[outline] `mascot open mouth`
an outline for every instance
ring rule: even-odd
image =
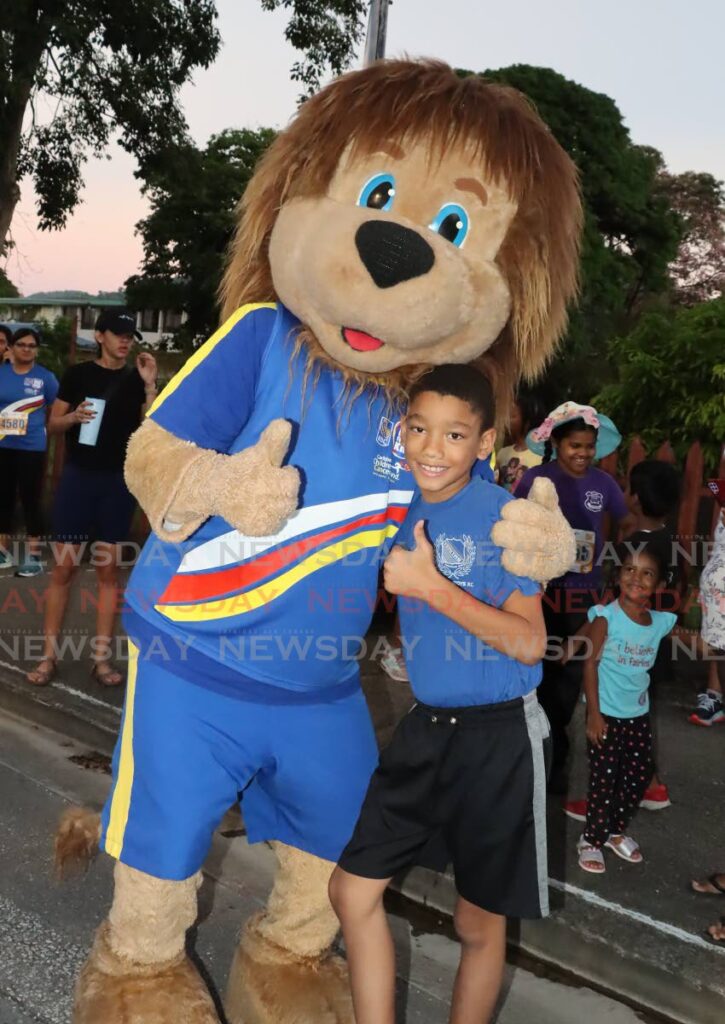
[[[370,335],[368,333],[350,328],[342,328],[341,333],[344,340],[353,350],[361,352],[377,350],[384,345],[383,341]]]

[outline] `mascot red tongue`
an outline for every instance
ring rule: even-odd
[[[566,324],[566,305],[575,292],[581,215],[575,168],[528,102],[517,92],[429,61],[384,61],[336,80],[307,102],[265,155],[246,189],[222,287],[223,324],[170,383],[129,445],[125,475],[154,529],[129,582],[125,625],[132,642],[126,706],[114,764],[113,786],[100,824],[77,812],[65,821],[57,842],[61,860],[97,840],[116,859],[114,900],[77,985],[74,1024],[219,1024],[215,1004],[186,952],[186,931],[194,924],[200,872],[215,826],[240,793],[249,840],[272,842],[280,865],[267,907],[246,924],[231,970],[224,1010],[229,1024],[353,1024],[344,963],[330,952],[338,927],[327,897],[328,876],[353,827],[377,752],[354,658],[343,656],[343,641],[368,629],[371,604],[342,616],[335,593],[376,595],[378,567],[404,516],[413,488],[395,430],[410,382],[432,364],[476,362],[490,375],[504,419],[516,381],[539,373]],[[543,580],[560,575],[573,560],[573,540],[552,493],[533,493],[530,502],[510,502],[494,533],[509,570]],[[364,562],[343,555],[363,550]],[[333,595],[322,612],[319,595]]]
[[[381,347],[385,343],[378,339],[373,337],[365,332],[344,328],[342,333],[345,340],[355,351],[373,351]]]

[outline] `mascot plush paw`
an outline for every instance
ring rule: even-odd
[[[519,378],[537,376],[565,327],[567,303],[575,293],[581,216],[576,170],[524,96],[474,76],[462,78],[438,61],[387,61],[342,77],[308,100],[266,153],[246,190],[222,288],[224,323],[161,394],[128,448],[127,479],[154,529],[127,585],[125,624],[131,643],[126,704],[114,762],[113,786],[101,823],[101,846],[118,861],[115,901],[79,985],[75,1024],[199,1024],[216,1019],[209,997],[184,956],[184,934],[195,918],[195,883],[217,823],[241,793],[249,841],[275,841],[280,868],[268,907],[246,928],[232,968],[227,1001],[231,1024],[352,1024],[344,971],[329,951],[337,928],[327,897],[327,876],[350,835],[378,753],[360,685],[355,655],[376,603],[378,573],[414,493],[400,438],[407,387],[429,366],[450,362],[475,363],[492,381],[502,421]],[[500,538],[518,572],[549,580],[570,563],[572,539],[549,494],[535,492],[531,501],[508,504]]]

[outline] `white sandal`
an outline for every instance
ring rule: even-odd
[[[614,836],[611,835],[604,845],[622,859],[629,863],[639,864],[643,862],[643,857],[639,846],[635,840],[628,836],[623,835],[618,843],[613,842]]]
[[[579,855],[578,863],[580,868],[590,873],[599,874],[605,872],[606,868],[603,854],[601,849],[593,846],[585,840],[582,834],[577,843],[577,852]]]

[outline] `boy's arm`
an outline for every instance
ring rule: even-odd
[[[607,724],[600,711],[599,697],[598,664],[608,631],[607,621],[603,616],[599,616],[591,622],[588,636],[591,642],[591,648],[584,662],[583,671],[583,684],[586,701],[586,732],[588,740],[598,748],[606,738],[607,732]]]
[[[415,548],[411,552],[399,547],[394,547],[384,564],[385,587],[391,593],[423,599],[433,608],[496,650],[525,664],[533,665],[543,658],[546,648],[546,634],[541,607],[541,595],[527,596],[515,590],[499,609],[487,604],[468,594],[440,573],[436,567],[433,549],[425,534],[424,522],[419,520],[414,529]]]

